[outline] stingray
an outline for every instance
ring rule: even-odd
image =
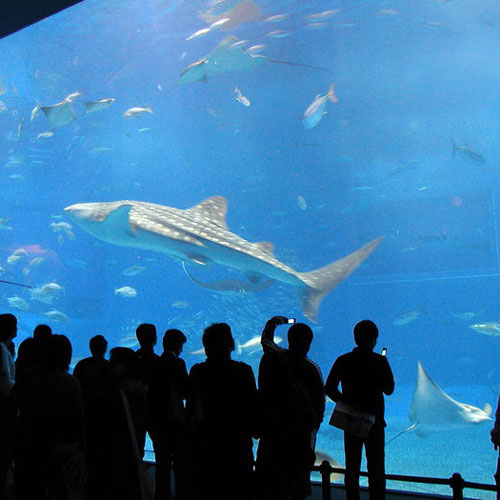
[[[262,281],[260,280],[255,282],[245,281],[237,279],[229,279],[211,282],[205,282],[196,278],[188,271],[184,262],[182,262],[184,272],[188,278],[200,287],[222,294],[231,294],[255,292],[264,290],[270,287],[275,281],[271,279]]]
[[[397,434],[386,443],[386,445],[404,433],[413,430],[420,436],[426,436],[432,432],[459,429],[486,421],[491,420],[492,407],[487,402],[482,409],[455,400],[445,393],[429,376],[420,362],[418,362],[417,373],[417,383],[409,414],[409,419],[412,425]]]
[[[260,54],[252,54],[248,52],[238,43],[238,39],[231,35],[222,40],[211,52],[204,57],[186,67],[181,73],[178,84],[200,81],[205,82],[207,79],[217,75],[234,71],[250,71],[268,62],[298,66],[321,70],[331,74],[334,74],[327,69],[322,67],[300,63],[279,60]]]
[[[72,107],[72,101],[66,98],[61,102],[52,106],[41,107],[41,109],[47,117],[49,124],[49,129],[54,129],[66,125],[76,119],[76,115]]]

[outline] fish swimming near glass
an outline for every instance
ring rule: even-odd
[[[412,425],[397,434],[387,442],[386,446],[392,441],[404,433],[414,430],[419,436],[425,436],[432,432],[459,429],[491,420],[492,407],[487,402],[482,409],[455,400],[443,391],[431,378],[424,369],[419,361],[417,367],[417,382],[410,409],[409,418]]]
[[[227,201],[223,196],[213,196],[188,209],[181,209],[138,201],[124,201],[76,204],[65,208],[65,212],[84,230],[102,241],[121,246],[146,249],[163,253],[183,261],[203,265],[214,263],[234,268],[249,276],[255,282],[265,278],[283,282],[295,287],[299,293],[304,316],[315,322],[321,300],[363,262],[384,238],[378,237],[352,253],[322,268],[308,272],[298,272],[276,259],[273,253],[273,244],[268,242],[250,242],[231,232],[226,225]]]

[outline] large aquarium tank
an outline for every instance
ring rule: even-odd
[[[311,324],[315,335],[310,354],[326,377],[335,357],[353,348],[352,328],[360,319],[372,319],[381,331],[376,351],[385,346],[395,375],[396,391],[386,399],[387,441],[387,473],[448,477],[457,470],[469,481],[492,483],[497,455],[488,439],[500,387],[500,267],[498,229],[500,173],[500,4],[495,0],[416,1],[172,0],[86,1],[0,41],[0,277],[1,309],[20,318],[19,344],[41,322],[71,337],[75,361],[88,355],[88,338],[102,333],[112,346],[136,347],[135,328],[141,322],[154,323],[161,334],[168,328],[181,328],[189,338],[183,353],[189,366],[204,359],[201,342],[202,329],[212,322],[229,322],[238,345],[233,358],[249,363],[257,373],[261,352],[258,337],[267,319],[279,314]],[[326,417],[316,447],[343,465],[342,433],[326,425],[334,404],[328,400]],[[449,493],[449,488],[392,483],[389,487]],[[286,339],[286,327],[279,327],[277,340]],[[489,498],[487,493],[467,492],[471,496]]]

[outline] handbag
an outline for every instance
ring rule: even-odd
[[[367,413],[356,410],[350,406],[342,402],[337,402],[330,419],[329,424],[355,436],[366,439],[370,433],[372,427],[375,422],[375,416]]]

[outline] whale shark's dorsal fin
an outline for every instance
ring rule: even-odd
[[[198,204],[186,210],[191,215],[195,217],[199,217],[201,221],[209,222],[222,228],[228,230],[226,222],[227,206],[227,200],[221,196],[215,196],[206,199]]]
[[[264,242],[254,242],[253,244],[258,247],[263,251],[272,256],[274,256],[274,244],[271,242],[262,241]]]

